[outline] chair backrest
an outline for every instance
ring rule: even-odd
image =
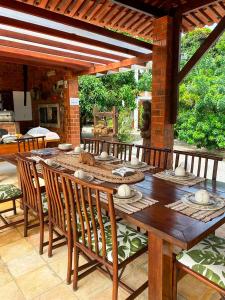
[[[69,211],[67,211],[67,215],[71,216],[71,224],[73,231],[73,239],[80,248],[90,255],[94,255],[98,260],[107,263],[107,258],[106,243],[108,238],[112,243],[112,258],[114,263],[118,264],[118,253],[117,238],[116,221],[113,200],[114,189],[103,187],[97,185],[82,181],[70,175],[63,174],[61,176],[63,191],[65,202],[68,202]],[[103,224],[102,209],[105,208],[108,210],[110,219],[109,225],[106,230]],[[100,198],[104,199],[105,204],[104,208]]]
[[[103,148],[104,140],[97,139],[93,138],[89,139],[91,138],[84,138],[82,139],[84,146],[84,150],[86,150],[91,153],[94,154],[99,155],[103,150]]]
[[[40,215],[42,211],[41,190],[39,182],[38,177],[36,166],[36,162],[30,159],[26,158],[21,154],[16,154],[16,156],[18,163],[18,168],[21,184],[21,186],[23,194],[23,202],[30,208]]]
[[[17,140],[18,152],[24,152],[36,149],[40,149],[45,148],[45,136],[41,136],[37,137],[26,137],[18,138]]]
[[[166,148],[159,148],[148,146],[139,145],[135,145],[136,149],[137,149],[136,156],[140,161],[145,162],[149,165],[153,166],[158,168],[165,169],[167,168],[168,160],[168,156],[171,152],[171,150]]]
[[[105,141],[105,144],[104,142],[106,152],[110,155],[112,155],[119,159],[124,160],[130,161],[132,156],[132,150],[134,146],[133,144],[124,143],[120,142],[117,142]]]
[[[183,167],[188,171],[198,176],[206,178],[210,178],[215,181],[217,177],[218,163],[223,160],[223,158],[218,156],[204,153],[200,153],[188,151],[184,151],[174,150],[173,152],[175,156],[174,167],[174,168],[178,167],[181,163],[183,163]]]
[[[62,187],[60,175],[63,173],[55,169],[46,164],[42,161],[41,163],[42,167],[42,172],[45,183],[48,205],[48,214],[49,220],[65,234],[67,234],[67,229],[66,208],[66,203],[64,199],[62,191]]]

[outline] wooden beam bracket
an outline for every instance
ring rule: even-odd
[[[225,15],[218,24],[205,40],[202,44],[193,55],[186,64],[183,68],[179,73],[178,80],[179,83],[181,83],[184,79],[197,63],[205,53],[209,50],[211,46],[213,46],[225,30]]]

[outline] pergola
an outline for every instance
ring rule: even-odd
[[[152,104],[151,133],[151,146],[168,147],[173,148],[173,125],[176,121],[178,101],[178,90],[179,84],[190,71],[202,56],[223,32],[225,25],[225,6],[223,1],[212,1],[208,0],[190,1],[138,1],[128,0],[115,1],[107,0],[102,1],[84,0],[73,1],[69,0],[15,0],[11,1],[0,0],[0,61],[42,66],[54,66],[68,71],[70,80],[68,97],[78,96],[78,88],[77,79],[79,75],[89,74],[106,73],[112,70],[116,71],[136,65],[142,65],[152,59],[153,65]],[[189,31],[198,26],[210,25],[219,21],[218,25],[181,71],[179,67],[180,51],[180,40],[181,32]],[[79,107],[69,107],[68,116],[67,138],[75,144],[79,142],[79,137],[72,134],[73,109],[79,114]],[[146,42],[131,36],[147,39],[152,42]],[[123,31],[131,34],[129,36],[116,31]]]
[[[118,0],[25,0],[0,0],[0,61],[41,66],[54,66],[65,70],[68,82],[67,125],[65,129],[66,139],[74,144],[79,144],[79,106],[70,106],[69,98],[78,97],[78,76],[88,74],[106,73],[110,71],[146,63],[151,60],[153,68],[151,123],[151,146],[173,148],[173,125],[176,121],[177,113],[179,84],[192,69],[202,56],[216,41],[225,29],[225,6],[224,1],[201,0],[156,0],[152,1]],[[214,24],[219,23],[181,71],[179,66],[181,32],[185,32],[197,27]],[[171,292],[166,285],[162,286],[162,276],[168,276],[165,282],[172,281],[171,274],[163,274],[163,261],[159,269],[158,259],[151,262],[151,268],[158,268],[149,287],[149,300],[172,299]],[[155,247],[154,251],[161,256],[163,250],[159,240],[154,241]],[[116,30],[130,33],[133,36],[147,39],[152,42],[146,42],[118,32]]]

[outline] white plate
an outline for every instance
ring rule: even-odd
[[[94,180],[94,176],[85,174],[84,178],[83,179],[79,179],[85,181],[90,182]],[[78,179],[80,178],[74,177]]]
[[[58,147],[60,150],[71,150],[73,146],[72,144],[68,144],[64,143],[66,144],[59,144]]]
[[[100,156],[96,156],[96,159],[102,161],[109,161],[114,159],[114,157],[110,155],[108,157],[104,158],[103,158]]]
[[[192,180],[196,178],[197,177],[193,174],[188,172],[187,171],[185,176],[178,176],[174,174],[176,173],[172,170],[168,171],[166,171],[168,175],[169,175],[179,180]]]
[[[116,195],[113,197],[114,203],[122,204],[133,203],[138,201],[142,199],[142,194],[141,192],[136,190],[131,190],[134,191],[134,195],[132,197],[128,198],[117,198]]]
[[[219,198],[221,197],[215,198],[213,195],[209,194],[210,196],[210,204],[208,205],[204,204],[196,204],[198,203],[194,202],[195,200],[195,195],[193,194],[187,194],[181,198],[182,202],[193,208],[197,209],[198,210],[218,210],[224,207],[225,205],[225,199]]]
[[[148,165],[147,164],[146,162],[139,162],[139,164],[137,165],[132,165],[131,162],[124,162],[124,165],[129,168],[134,169],[139,169],[144,168]]]

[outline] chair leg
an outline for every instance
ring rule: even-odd
[[[112,296],[112,300],[118,300],[118,269],[115,271],[113,271],[113,287]]]
[[[17,213],[16,206],[16,200],[14,198],[13,203],[13,207],[14,215],[18,214]]]
[[[51,220],[49,220],[49,238],[48,253],[48,257],[52,257],[53,240],[53,228]]]
[[[174,262],[173,271],[173,286],[172,284],[173,288],[172,294],[173,296],[173,300],[177,300],[177,294],[178,274],[179,271],[176,265],[176,262]]]
[[[78,279],[78,275],[79,259],[79,252],[77,247],[76,246],[75,244],[74,247],[74,264],[73,279],[73,290],[76,291],[77,289]]]
[[[44,240],[44,224],[43,220],[40,220],[40,241],[39,250],[39,254],[41,255],[43,254]]]
[[[72,261],[73,247],[71,239],[69,237],[68,242],[68,256],[67,271],[67,284],[71,284],[71,279],[72,265]]]
[[[28,236],[27,231],[28,233],[28,227],[27,229],[28,225],[28,208],[25,204],[24,207],[24,237],[27,237]]]

